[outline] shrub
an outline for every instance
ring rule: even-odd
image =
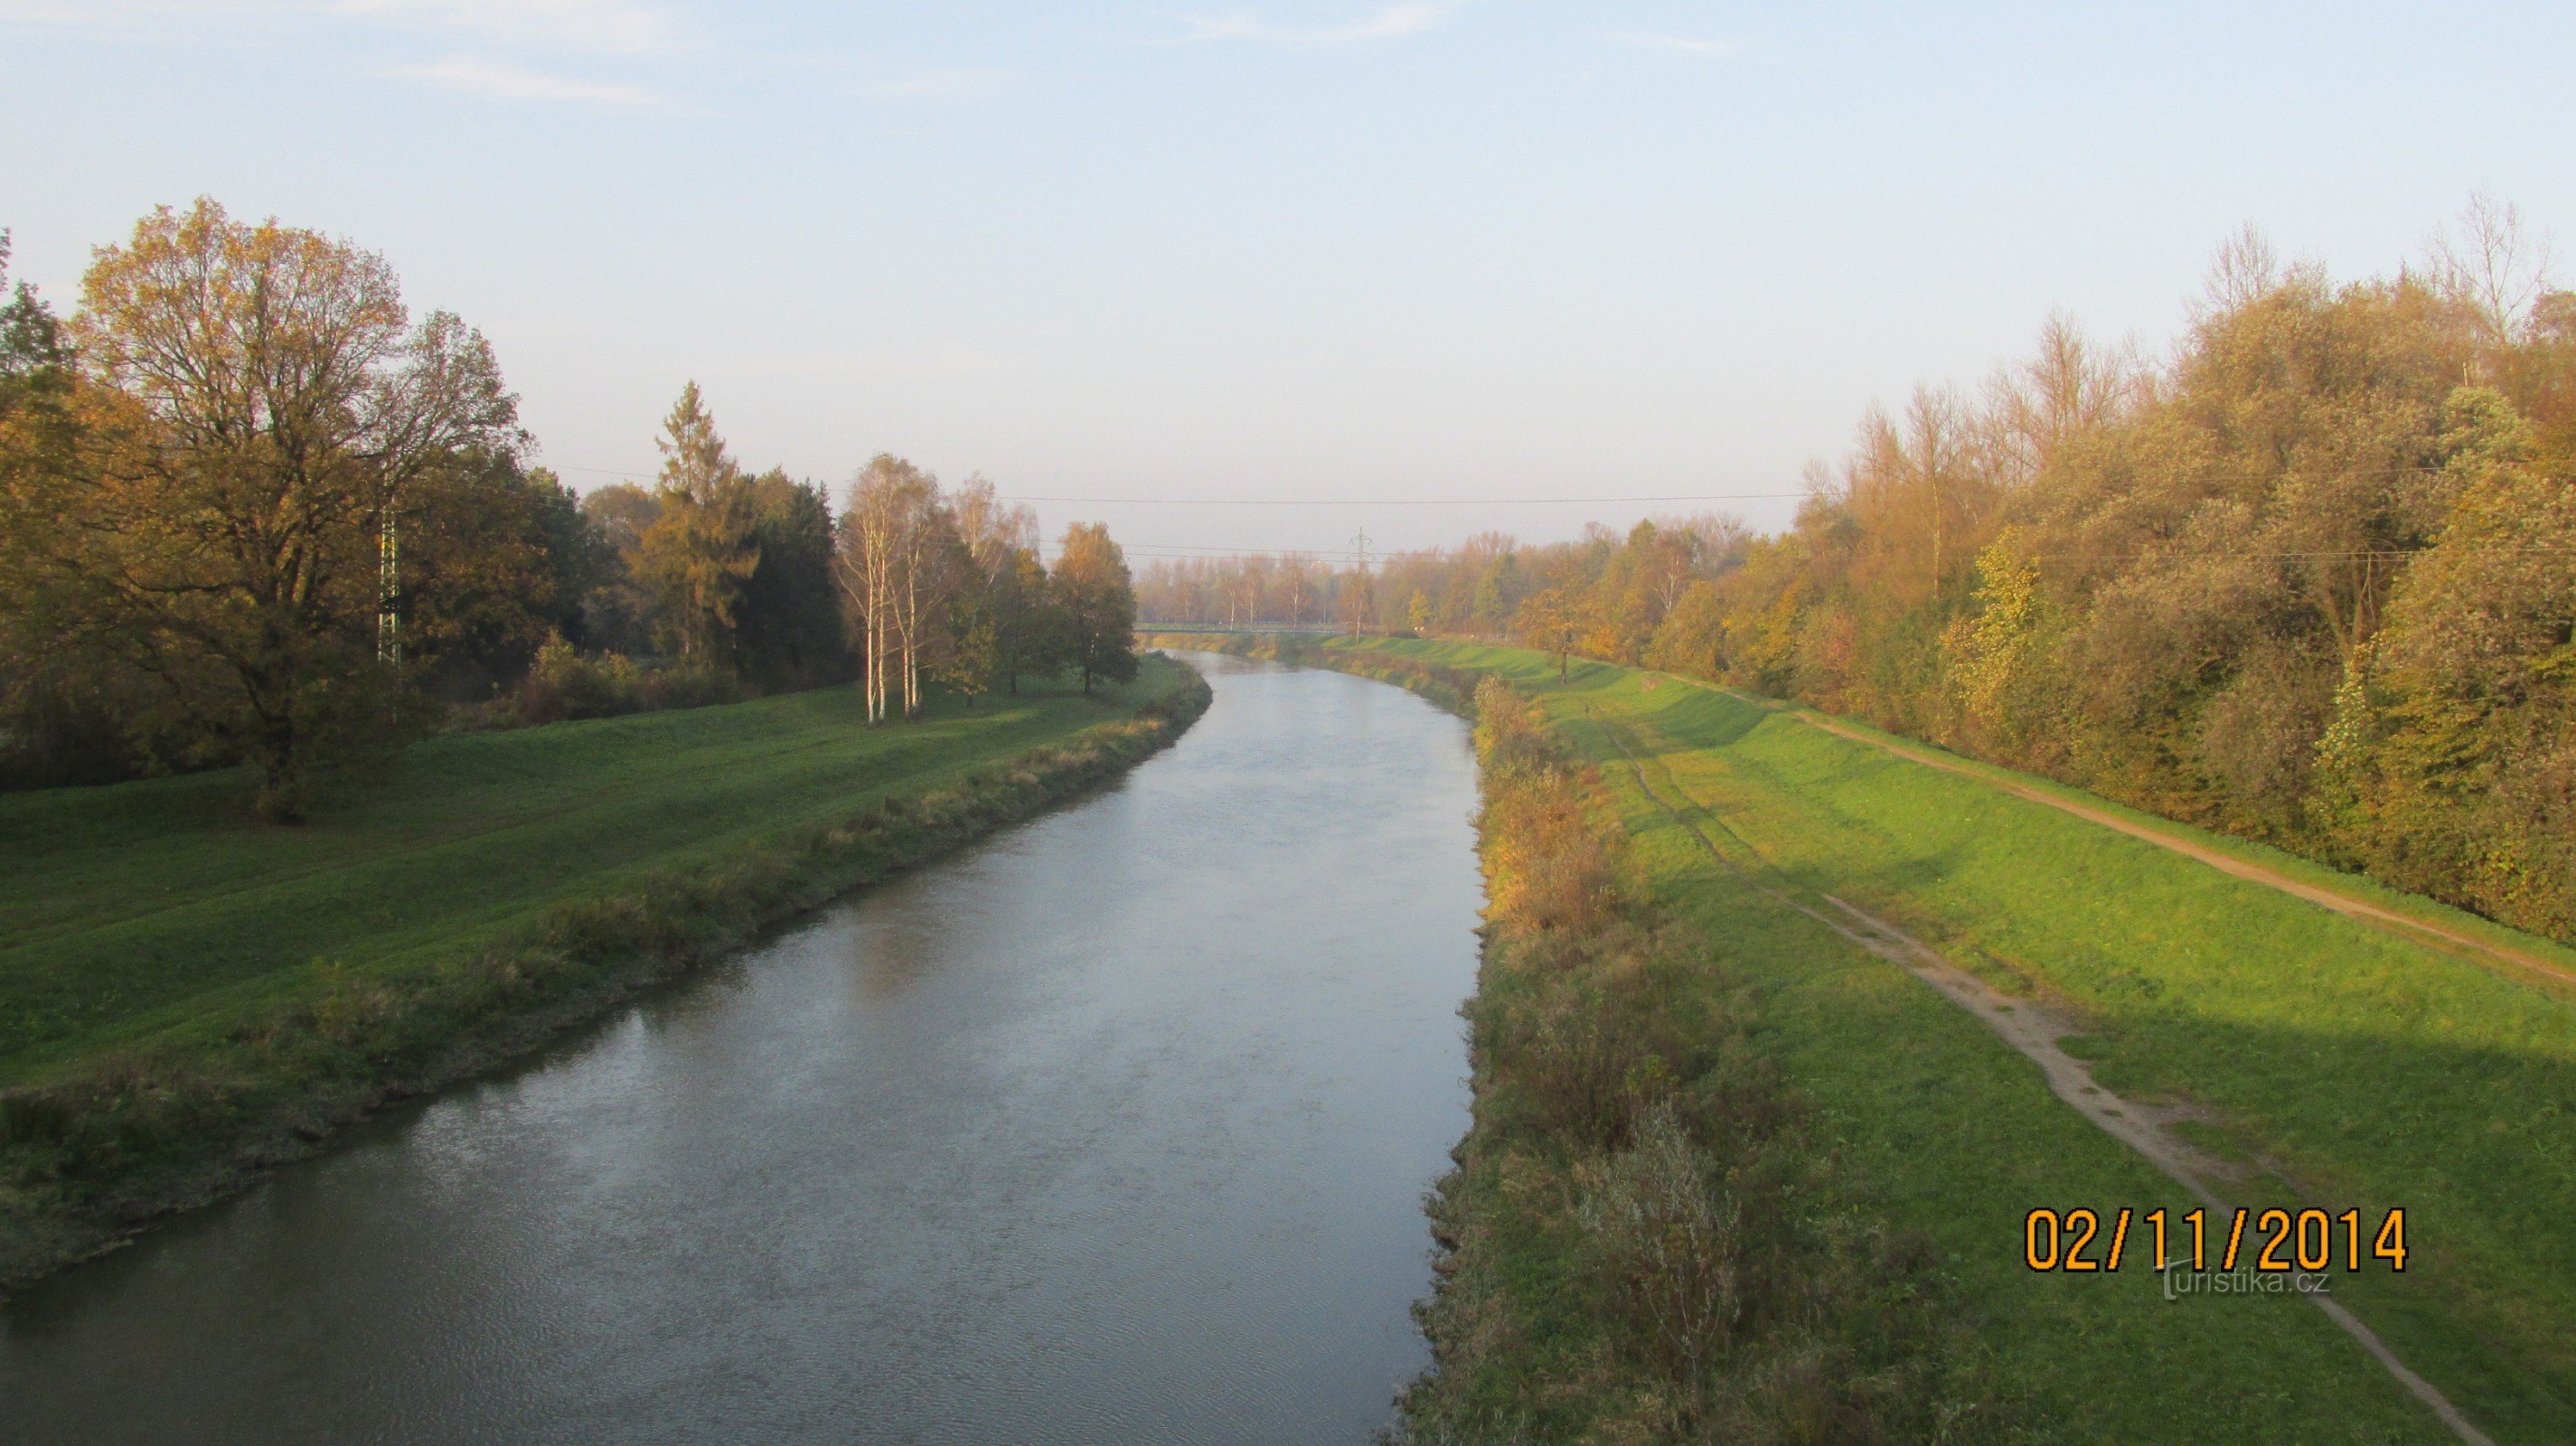
[[[519,689],[519,714],[529,725],[636,712],[644,708],[640,672],[632,661],[616,653],[586,659],[558,634],[551,637],[540,649]]]
[[[1745,1310],[1740,1264],[1743,1209],[1723,1188],[1715,1162],[1690,1137],[1669,1098],[1655,1104],[1640,1123],[1632,1146],[1576,1171],[1585,1192],[1576,1215],[1590,1237],[1596,1268],[1609,1280],[1632,1349],[1694,1396],[1726,1349]]]

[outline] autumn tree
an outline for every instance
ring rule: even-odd
[[[316,760],[388,737],[398,718],[402,675],[388,649],[400,576],[390,547],[415,481],[460,451],[511,452],[521,445],[512,399],[483,338],[442,312],[413,325],[384,258],[342,241],[272,222],[239,224],[203,197],[185,213],[163,207],[141,221],[127,245],[102,249],[86,276],[72,334],[84,373],[88,439],[76,473],[52,491],[54,515],[80,518],[27,563],[74,592],[90,631],[154,684],[156,704],[218,745],[236,745],[258,765],[257,812],[275,822],[301,819]]]
[[[49,564],[74,551],[78,493],[70,484],[80,447],[72,359],[54,311],[23,281],[8,290],[9,233],[0,235],[0,405],[0,784],[104,781],[132,771],[136,748],[118,718],[123,700],[93,660],[76,602],[84,580]]]
[[[1560,682],[1568,680],[1570,654],[1595,623],[1598,611],[1590,597],[1578,590],[1562,586],[1545,589],[1524,599],[1512,620],[1514,638],[1524,646],[1555,654],[1559,662]]]
[[[2447,405],[2450,434],[2474,436],[2447,467],[2460,492],[2442,536],[2416,558],[2392,598],[2387,625],[2337,696],[2334,715],[2319,744],[2318,812],[2337,840],[2379,877],[2399,887],[2435,893],[2563,938],[2576,937],[2576,564],[2576,464],[2534,452],[2528,429],[2500,395],[2464,387]]]
[[[663,510],[653,491],[625,481],[595,488],[579,500],[581,519],[604,553],[604,560],[582,601],[580,616],[583,646],[635,656],[652,650],[654,600],[637,578],[642,541]]]
[[[953,655],[945,665],[942,679],[971,697],[999,682],[1016,694],[1021,675],[1056,672],[1063,664],[1062,630],[1037,553],[1037,518],[1026,505],[1002,505],[991,483],[976,475],[958,490],[951,509],[969,568],[950,605]]]
[[[1071,524],[1061,540],[1058,560],[1050,576],[1050,590],[1062,620],[1067,661],[1080,672],[1084,691],[1089,694],[1096,679],[1124,683],[1137,676],[1139,665],[1131,643],[1136,621],[1136,603],[1122,549],[1110,538],[1106,524]]]

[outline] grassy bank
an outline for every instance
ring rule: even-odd
[[[1182,665],[1151,658],[1137,684],[1091,697],[1050,689],[883,729],[866,728],[855,689],[834,689],[730,706],[431,740],[389,777],[338,789],[305,829],[270,829],[247,821],[247,778],[225,773],[0,797],[0,1164],[0,1281],[26,1276],[92,1247],[145,1216],[204,1198],[390,1097],[427,1089],[518,1051],[647,983],[731,948],[762,926],[1036,811],[1164,746],[1206,705],[1206,685]]]
[[[1760,1046],[1819,1112],[1890,1229],[1921,1231],[1994,1359],[1998,1386],[2061,1436],[2116,1441],[2443,1439],[2442,1429],[2320,1313],[2296,1302],[2221,1296],[2168,1303],[2140,1263],[2114,1276],[2034,1275],[2019,1260],[2022,1215],[2036,1205],[2189,1209],[2180,1188],[2055,1099],[2032,1064],[1940,995],[1755,887],[1814,901],[1830,893],[1893,919],[1999,985],[2069,1014],[2104,1086],[2188,1109],[2187,1134],[2245,1169],[2244,1202],[2410,1210],[2416,1254],[2404,1276],[2335,1274],[2335,1294],[2498,1441],[2556,1442],[2576,1429],[2576,1007],[2549,982],[2369,926],[2039,804],[1808,726],[1792,712],[1658,675],[1588,663],[1560,686],[1552,658],[1430,641],[1291,645],[1300,661],[1377,654],[1416,666],[1504,675],[1542,702],[1572,745],[1603,768],[1655,897],[1713,941],[1757,1002]],[[2465,929],[2454,910],[2355,884],[2356,892]],[[1648,780],[1744,872],[1733,872],[1645,789]],[[2510,943],[2554,959],[2547,942],[2519,934]],[[2271,851],[2215,840],[2269,864]]]
[[[1491,679],[1475,698],[1483,800],[1478,829],[1489,894],[1478,996],[1471,1008],[1475,1122],[1429,1207],[1442,1248],[1439,1289],[1420,1312],[1436,1361],[1403,1400],[1406,1439],[1417,1441],[2003,1441],[2014,1436],[2013,1409],[1991,1390],[1980,1345],[1948,1321],[1950,1292],[1918,1235],[1890,1230],[1868,1209],[1814,1115],[1756,1042],[1762,1023],[1732,962],[1652,896],[1600,772],[1567,750],[1539,709]]]

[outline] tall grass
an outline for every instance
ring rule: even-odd
[[[1560,746],[1539,710],[1491,677],[1473,693],[1485,802],[1479,822],[1489,892],[1481,989],[1468,1009],[1475,1076],[1475,1123],[1432,1199],[1440,1284],[1418,1311],[1435,1363],[1402,1400],[1402,1440],[1417,1442],[1927,1442],[2001,1439],[2011,1427],[1970,1340],[1943,1322],[1942,1290],[1920,1241],[1888,1232],[1857,1204],[1806,1109],[1751,1040],[1751,1004],[1723,960],[1646,897],[1598,775]]]

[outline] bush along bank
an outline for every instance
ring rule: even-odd
[[[761,929],[1036,813],[1135,764],[1176,739],[1208,706],[1207,683],[1183,668],[1172,689],[1126,717],[961,773],[939,788],[882,802],[843,821],[784,832],[685,873],[648,874],[619,891],[551,908],[499,943],[472,955],[400,970],[321,966],[301,986],[222,1013],[203,1013],[129,1048],[68,1062],[45,1076],[0,1092],[0,1286],[13,1285],[115,1242],[153,1216],[213,1199],[266,1167],[310,1151],[331,1129],[389,1101],[425,1092],[490,1067],[656,983],[737,948]]]
[[[1434,1361],[1403,1398],[1399,1440],[1410,1442],[1918,1442],[2008,1440],[2013,1430],[1971,1337],[1943,1320],[1944,1286],[1927,1247],[1876,1224],[1811,1129],[1806,1110],[1748,1037],[1750,1002],[1706,943],[1687,934],[1643,893],[1599,777],[1555,742],[1534,705],[1489,677],[1474,696],[1484,801],[1479,823],[1489,894],[1479,994],[1470,1005],[1474,1123],[1429,1204],[1438,1246],[1436,1292],[1417,1309]]]

